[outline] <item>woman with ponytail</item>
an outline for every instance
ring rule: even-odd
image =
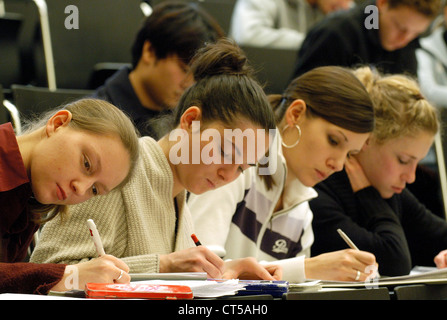
[[[41,239],[31,258],[33,262],[73,263],[94,258],[96,254],[85,225],[87,219],[94,219],[102,238],[105,251],[123,260],[129,267],[131,273],[172,272],[206,272],[211,278],[242,278],[277,279],[281,277],[280,269],[275,267],[269,268],[262,267],[253,259],[242,259],[225,262],[204,246],[196,246],[190,236],[194,231],[186,199],[186,191],[199,194],[226,184],[232,181],[261,157],[268,147],[270,130],[275,128],[274,116],[262,88],[253,78],[245,56],[238,46],[227,39],[221,39],[217,43],[209,44],[197,52],[191,67],[195,82],[182,96],[170,122],[170,126],[160,129],[168,132],[158,141],[146,136],[140,139],[140,158],[134,175],[123,189],[71,208],[73,214],[65,221],[54,219],[46,225],[41,234]],[[225,133],[229,131],[253,132],[250,143],[242,144]],[[259,150],[251,151],[250,147],[260,145]],[[163,118],[158,124],[166,124]]]
[[[261,174],[262,166],[249,169],[233,183],[218,190],[199,195],[191,195],[188,202],[194,221],[197,233],[202,243],[216,247],[225,252],[225,258],[233,259],[252,256],[268,265],[281,265],[284,279],[293,282],[301,282],[306,279],[317,279],[363,281],[370,275],[365,269],[369,266],[375,266],[375,259],[373,255],[365,251],[345,250],[310,258],[310,248],[314,238],[311,225],[313,214],[309,207],[309,200],[317,196],[313,186],[335,172],[341,170],[348,155],[359,152],[374,126],[373,105],[364,87],[349,69],[332,66],[314,69],[292,81],[283,94],[270,96],[275,115],[278,132],[268,154],[270,162],[276,161],[276,166],[269,164],[270,169],[277,168],[269,174]],[[362,270],[360,275],[356,270]]]
[[[405,186],[415,181],[415,173],[418,162],[425,157],[439,129],[439,121],[436,109],[421,95],[418,84],[412,79],[402,75],[381,75],[374,72],[368,67],[356,69],[355,74],[364,84],[374,103],[376,120],[376,126],[371,136],[358,154],[349,158],[345,165],[345,169],[316,186],[319,197],[311,201],[311,207],[315,215],[313,222],[315,237],[312,253],[316,255],[345,247],[336,230],[340,227],[360,249],[372,252],[376,256],[380,275],[390,276],[407,275],[415,265],[436,265],[441,268],[446,266],[447,232],[447,222],[433,214],[415,198]]]

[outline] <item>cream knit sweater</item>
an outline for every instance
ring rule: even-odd
[[[39,242],[31,257],[31,262],[42,263],[64,263],[73,264],[93,258],[97,256],[86,222],[89,219],[93,219],[101,236],[105,252],[122,259],[130,268],[130,273],[159,272],[159,254],[166,254],[194,246],[190,236],[193,231],[191,215],[185,203],[185,191],[176,197],[179,210],[177,233],[175,207],[172,195],[173,183],[173,175],[167,159],[156,141],[148,137],[141,137],[140,142],[140,158],[132,178],[121,191],[113,191],[105,196],[99,196],[81,204],[70,207],[70,216],[62,221],[59,216],[47,223],[42,230]]]

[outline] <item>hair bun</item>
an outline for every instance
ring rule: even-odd
[[[194,77],[197,81],[209,77],[219,75],[252,75],[252,68],[249,66],[247,57],[239,46],[233,41],[227,38],[223,38],[214,43],[208,44],[198,50],[193,60],[191,67]]]

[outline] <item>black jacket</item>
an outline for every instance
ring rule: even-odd
[[[369,65],[375,67],[380,71],[386,73],[407,73],[414,76],[417,76],[417,62],[415,54],[415,50],[419,47],[419,42],[418,38],[409,43],[406,47],[391,52],[383,49],[380,42],[378,29],[367,29],[365,26],[365,19],[370,15],[369,11],[365,14],[365,7],[376,2],[370,0],[349,10],[338,12],[329,16],[315,25],[308,33],[298,54],[297,64],[293,73],[294,78],[316,67],[321,66],[334,65],[354,68],[363,65]]]
[[[163,114],[157,111],[151,110],[143,106],[137,96],[129,80],[129,74],[131,70],[127,67],[123,67],[106,80],[105,84],[97,89],[91,97],[105,100],[113,104],[125,112],[133,121],[136,127],[142,136],[150,136],[155,139],[160,139],[158,128],[155,128],[156,122],[150,122],[155,118]]]
[[[392,276],[408,274],[414,265],[434,265],[433,259],[442,250],[447,249],[447,222],[429,211],[405,188],[401,194],[396,194],[389,199],[383,199],[375,188],[369,187],[353,193],[347,174],[343,171],[334,174],[324,181],[318,184],[315,188],[318,193],[318,197],[312,200],[310,204],[314,217],[312,225],[314,230],[315,240],[311,250],[312,256],[324,253],[348,248],[346,244],[337,233],[337,228],[342,229],[360,249],[374,254],[379,265],[379,271],[381,275]]]

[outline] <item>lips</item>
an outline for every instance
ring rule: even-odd
[[[215,189],[216,187],[214,183],[212,182],[210,181],[212,180],[206,179],[208,183],[208,186],[209,184],[210,188]]]
[[[328,174],[322,172],[317,169],[315,169],[316,173],[317,173],[317,177],[321,180],[323,180],[327,178]]]
[[[66,199],[67,197],[67,196],[63,189],[57,184],[57,195],[58,199],[62,201]]]
[[[393,186],[392,188],[395,193],[401,193],[402,192],[404,188],[395,187]]]

